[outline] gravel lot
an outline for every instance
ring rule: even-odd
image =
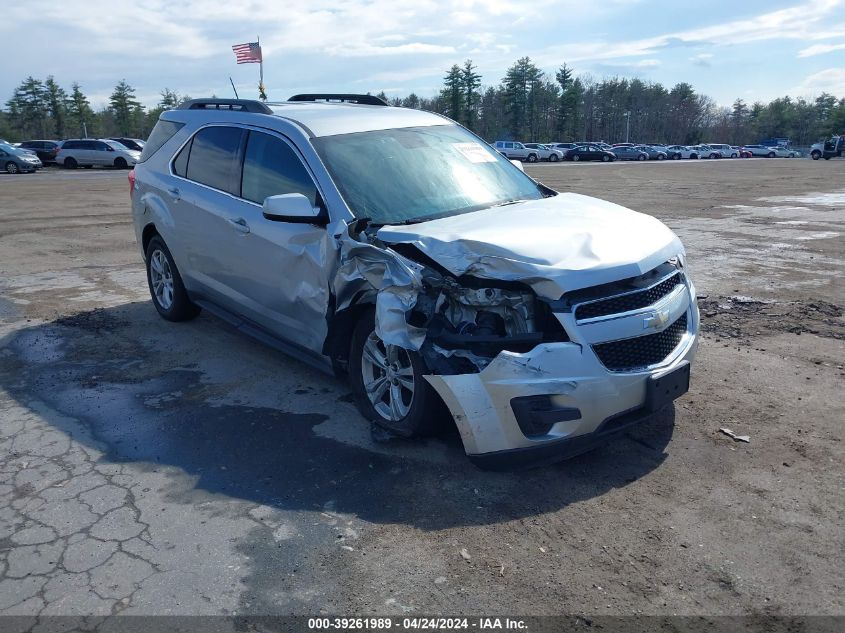
[[[780,160],[534,165],[527,171],[553,188],[602,197],[663,219],[683,238],[699,293],[705,330],[690,392],[662,415],[599,450],[553,467],[517,473],[482,473],[465,460],[455,433],[423,442],[376,443],[352,404],[347,386],[244,337],[209,315],[183,325],[161,321],[149,301],[141,259],[130,224],[126,172],[47,170],[32,176],[0,176],[0,614],[487,614],[845,614],[845,453],[842,440],[845,415],[845,161]],[[717,430],[722,426],[751,437],[749,444],[735,442]]]

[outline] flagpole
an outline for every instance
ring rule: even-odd
[[[262,100],[266,100],[266,95],[263,82],[263,52],[260,45],[260,36],[257,36],[257,41],[259,49],[260,61],[259,59],[260,71],[259,96]]]

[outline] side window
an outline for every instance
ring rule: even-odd
[[[274,195],[293,193],[300,193],[306,196],[312,204],[316,206],[317,191],[312,179],[297,155],[289,145],[277,137],[257,132],[250,132],[245,152],[242,181],[242,197],[262,205],[265,198]],[[190,166],[194,159],[192,154]]]
[[[106,143],[99,141],[93,143],[94,147],[92,148],[98,151],[106,151],[108,150],[108,146]]]
[[[513,149],[514,147],[514,143],[512,143],[508,142],[510,143],[505,143],[505,148],[509,149]]]
[[[96,142],[92,141],[84,141],[81,146],[80,149],[89,150],[96,150],[98,149],[98,145]]]
[[[78,142],[74,141],[67,141],[62,145],[62,149],[77,149],[78,147]]]
[[[187,167],[186,178],[226,192],[237,194],[239,177],[239,150],[243,133],[242,129],[233,127],[213,126],[201,130],[195,135],[191,144],[190,157]]]
[[[173,161],[173,170],[175,174],[183,178],[187,177],[187,171],[188,161],[192,143],[192,140],[185,145]]]

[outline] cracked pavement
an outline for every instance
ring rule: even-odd
[[[690,393],[661,415],[592,453],[552,467],[517,473],[485,473],[468,464],[454,431],[422,442],[376,442],[353,406],[347,385],[254,342],[207,314],[183,325],[163,322],[149,302],[141,259],[131,230],[125,172],[47,170],[34,176],[0,177],[0,615],[190,615],[511,613],[674,614],[843,614],[843,494],[843,319],[830,309],[818,334],[763,330],[743,312],[730,322],[738,337],[706,332]],[[842,231],[845,207],[835,199],[767,212],[759,197],[834,191],[845,162],[730,161],[689,165],[543,165],[528,170],[552,186],[607,197],[668,220],[686,243],[700,293],[844,305]],[[789,243],[790,270],[750,245]],[[739,446],[717,432],[725,425],[753,439]],[[594,179],[605,166],[613,178]]]

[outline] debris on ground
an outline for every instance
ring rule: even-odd
[[[459,552],[461,557],[466,561],[470,561],[471,560],[471,556],[466,548],[462,548]]]
[[[724,434],[730,437],[736,441],[742,441],[740,442],[750,443],[750,436],[744,435],[738,435],[734,433],[731,429],[727,428],[720,428],[719,431]]]

